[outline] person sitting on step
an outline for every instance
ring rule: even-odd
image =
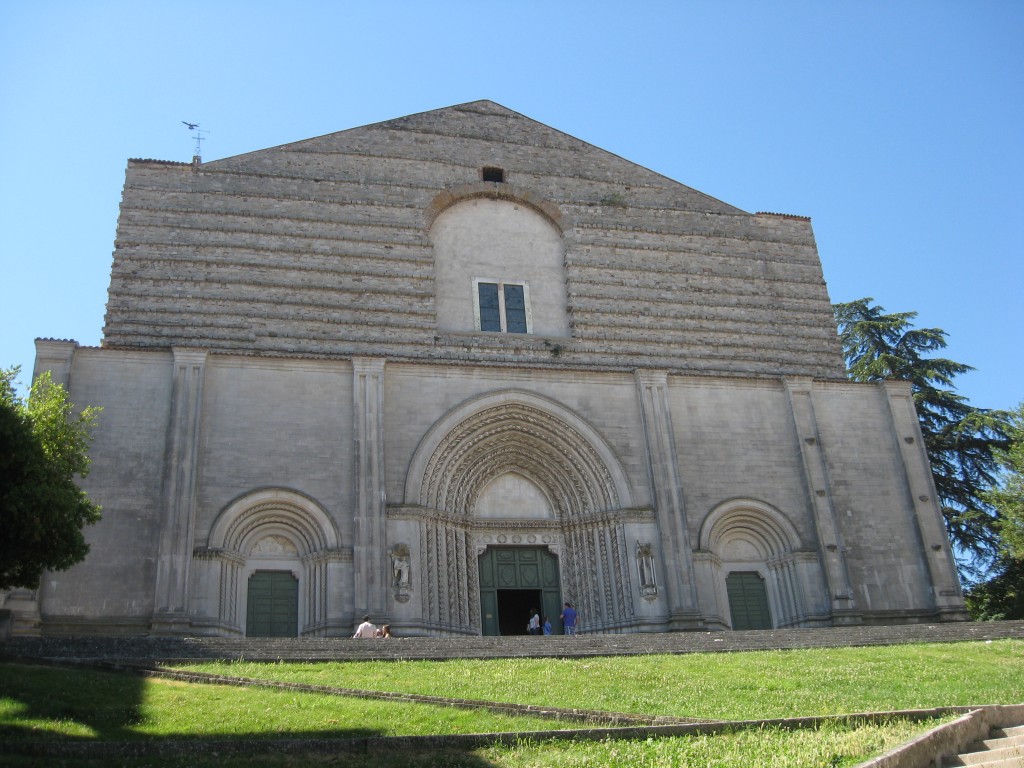
[[[370,618],[368,615],[363,617],[363,621],[357,628],[353,638],[373,638],[376,631],[376,626],[370,622]]]

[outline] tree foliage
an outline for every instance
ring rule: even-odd
[[[964,592],[965,602],[968,612],[973,619],[978,621],[997,620],[1017,620],[1024,619],[1024,560],[1005,556],[999,559],[985,581],[973,584]]]
[[[996,454],[1003,470],[1000,484],[986,493],[986,500],[999,511],[998,529],[1001,537],[1002,553],[1005,557],[1020,560],[1024,565],[1024,402],[1015,411],[1011,412],[1008,427],[1010,442],[1008,447]]]
[[[48,372],[35,379],[26,401],[17,395],[14,384],[19,368],[0,370],[0,523],[4,531],[0,539],[0,590],[18,587],[36,588],[44,570],[63,570],[82,560],[89,550],[81,528],[100,519],[100,509],[75,482],[75,476],[85,477],[89,471],[88,444],[99,409],[87,408],[76,414],[64,388],[52,381]]]
[[[857,381],[901,380],[910,382],[937,493],[947,528],[963,570],[974,574],[977,565],[993,563],[1000,551],[999,513],[985,494],[998,483],[999,452],[1009,447],[1007,412],[976,408],[955,391],[955,376],[973,370],[970,366],[931,354],[947,347],[945,331],[937,328],[913,328],[916,312],[888,313],[870,297],[833,306],[850,378]]]
[[[1024,619],[1024,403],[1011,413],[1008,427],[1010,446],[996,454],[1002,466],[1001,483],[984,494],[986,499],[1000,514],[996,525],[1000,538],[1000,552],[988,579],[971,587],[964,596],[971,615],[977,619]]]

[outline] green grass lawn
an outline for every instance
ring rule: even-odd
[[[270,689],[189,684],[171,680],[147,679],[123,673],[0,663],[0,738],[18,740],[126,740],[200,738],[273,738],[285,735],[300,738],[333,738],[547,730],[567,727],[562,723],[548,719],[504,716],[487,712],[423,704],[380,701]]]
[[[266,664],[243,662],[191,665],[187,669],[256,678],[354,688],[637,713],[732,720],[819,715],[976,704],[1024,702],[1024,640],[780,651],[562,659],[456,660],[437,662],[351,662],[308,664]]]
[[[728,719],[750,719],[1024,701],[1024,640],[774,652],[573,659],[454,660],[445,662],[359,662],[304,664],[233,663],[190,665],[192,669],[230,675],[364,689],[625,712]],[[0,739],[11,741],[131,741],[194,739],[352,738],[361,736],[540,731],[577,725],[415,703],[376,701],[284,690],[202,685],[84,669],[0,664]],[[433,750],[422,753],[399,752],[372,759],[395,768],[446,765],[472,768],[581,765],[638,766],[852,766],[927,729],[931,724],[896,721],[879,725],[826,724],[816,731],[741,731],[723,735],[589,742],[546,741],[457,752]],[[247,766],[365,765],[367,756],[342,754],[161,757],[74,759],[4,755],[0,748],[0,765],[89,767],[94,766]]]
[[[304,754],[235,756],[212,754],[169,757],[159,756],[147,757],[76,759],[54,757],[0,756],[0,765],[16,768],[114,768],[168,768],[185,765],[195,768],[305,768],[309,767],[362,768],[369,763],[394,768],[425,768],[444,765],[450,768],[555,768],[563,766],[604,766],[627,768],[694,766],[721,768],[849,768],[869,757],[880,754],[923,732],[935,723],[912,723],[897,721],[889,724],[852,727],[831,724],[820,729],[788,732],[777,729],[746,731],[718,735],[632,740],[524,742],[513,746],[495,746],[466,752],[446,750],[380,752],[375,754]]]

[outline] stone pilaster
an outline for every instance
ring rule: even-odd
[[[355,498],[353,562],[355,615],[357,619],[367,613],[379,620],[385,616],[388,581],[385,577],[388,568],[387,559],[385,512],[386,500],[384,470],[383,391],[385,360],[378,358],[355,357],[352,361],[354,379],[353,384]]]
[[[171,412],[165,453],[160,534],[157,562],[153,628],[157,632],[187,632],[190,626],[189,583],[193,547],[199,441],[207,351],[175,347],[174,356]]]
[[[838,624],[860,623],[849,578],[843,541],[837,524],[825,456],[820,442],[812,395],[813,380],[808,377],[786,377],[784,381],[798,440],[807,492],[811,505],[828,583],[829,599],[834,622]]]
[[[921,541],[923,557],[926,561],[938,618],[967,620],[967,616],[955,564],[947,535],[921,430],[909,383],[898,381],[886,381],[879,384],[885,394],[891,417],[892,428],[901,456],[910,502]]]
[[[697,604],[692,556],[684,507],[668,392],[667,372],[663,370],[636,370],[635,375],[647,448],[649,470],[656,516],[659,530],[661,554],[665,561],[665,583],[669,608],[669,630],[691,629],[701,625]]]

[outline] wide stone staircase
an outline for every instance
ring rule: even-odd
[[[1021,768],[1024,764],[1024,724],[1015,727],[993,728],[989,738],[972,743],[956,757],[945,760],[943,764],[944,768],[953,768],[959,766],[971,766],[975,768]]]
[[[854,626],[829,628],[714,632],[646,633],[532,637],[492,637],[468,636],[392,638],[388,640],[340,638],[102,637],[14,637],[0,642],[0,656],[8,657],[139,662],[210,659],[244,659],[256,661],[312,661],[377,659],[412,659],[435,660],[459,658],[571,657],[685,653],[883,645],[930,642],[984,641],[1005,638],[1024,638],[1024,621],[1004,622],[959,622],[888,626]]]

